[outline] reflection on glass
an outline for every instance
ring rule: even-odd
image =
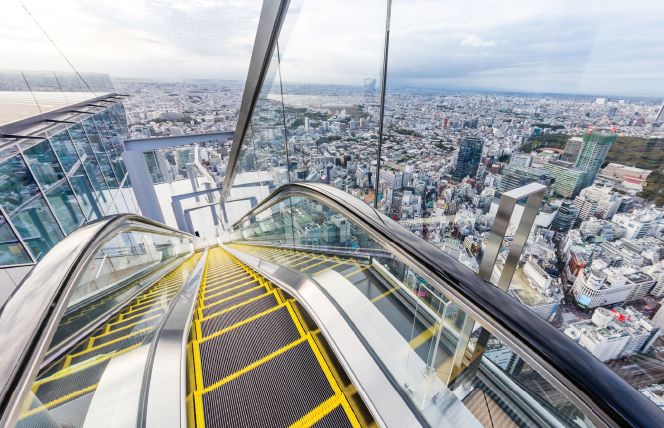
[[[4,266],[9,265],[31,263],[32,260],[21,242],[20,242],[2,214],[0,212],[0,265]]]
[[[18,144],[22,151],[47,198],[66,234],[71,233],[83,224],[86,220],[60,165],[57,158],[48,141],[44,140],[36,144],[26,143]]]
[[[88,176],[66,129],[61,129],[50,136],[49,140],[61,163],[72,186],[79,203],[85,214],[88,219],[93,220],[103,216]]]
[[[93,120],[97,128],[98,133],[101,138],[100,140],[110,162],[116,178],[120,184],[120,182],[125,173],[119,163],[119,159],[118,154],[111,141],[106,124],[103,119],[101,112],[93,116]]]
[[[517,426],[548,426],[591,427],[591,423],[566,395],[554,387],[522,359],[522,355],[502,343],[459,307],[452,299],[426,280],[420,272],[388,251],[350,220],[326,205],[305,197],[293,197],[275,202],[230,231],[231,247],[299,272],[311,278],[340,308],[382,365],[430,426],[454,426],[473,427],[490,426],[489,419],[509,421]]]
[[[95,124],[90,117],[82,122],[88,140],[96,158],[100,166],[107,184],[112,189],[118,189],[118,184],[114,171],[111,165],[110,159],[102,145],[102,141],[95,125]]]
[[[80,123],[69,128],[69,133],[76,148],[79,156],[95,190],[98,200],[102,207],[102,211],[105,212],[109,209],[111,202],[110,192],[106,180],[84,130]]]
[[[0,204],[19,234],[34,256],[38,260],[64,237],[54,217],[39,190],[37,184],[20,155],[16,154],[0,160]],[[16,147],[5,150],[4,154],[18,153]]]
[[[17,426],[61,426],[54,421],[63,419],[60,412],[73,402],[85,425],[100,426],[102,421],[94,418],[108,418],[110,414],[90,412],[91,398],[119,415],[127,411],[126,406],[119,404],[135,391],[140,391],[148,353],[137,352],[138,356],[125,361],[117,371],[111,360],[141,346],[149,346],[157,335],[151,334],[169,312],[168,308],[179,290],[189,279],[202,254],[200,250],[203,244],[200,239],[179,235],[165,235],[128,229],[112,238],[96,253],[74,281],[70,299],[46,354],[54,358],[42,368],[22,409]],[[101,386],[103,376],[119,379],[117,389],[113,385]],[[119,311],[106,320],[107,315],[111,310]],[[92,325],[100,327],[86,335]],[[140,398],[131,396],[132,402],[138,402]],[[98,388],[103,389],[103,393],[96,394]],[[60,354],[52,354],[64,347]],[[127,388],[131,383],[137,388]]]

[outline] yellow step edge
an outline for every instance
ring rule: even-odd
[[[142,313],[130,313],[120,314],[120,319],[116,322],[112,323],[112,325],[114,325],[122,321],[126,321],[153,311],[155,311],[159,309],[163,309],[167,307],[167,305],[163,305],[163,306],[158,307]],[[134,316],[124,317],[127,315],[132,315]],[[137,310],[136,312],[137,312],[141,310]]]
[[[224,278],[219,281],[221,281],[226,280],[230,280],[238,277],[240,276],[248,274],[246,273],[248,272],[244,271],[240,273],[227,278]]]
[[[325,259],[327,260],[323,260],[317,263],[306,267],[301,269],[298,269],[302,272],[311,268],[319,265],[326,262],[331,261],[333,260],[331,259]]]
[[[215,290],[224,288],[239,282],[245,282],[243,281],[250,282],[255,281],[257,278],[254,276],[256,275],[248,274],[251,275],[247,278],[241,278],[234,281],[229,282],[222,285],[216,286],[202,290],[203,293],[207,293]]]
[[[207,273],[207,276],[212,277],[217,277],[221,276],[238,271],[242,270],[241,266],[234,264],[236,265],[232,268],[226,269],[221,271],[217,271],[211,270]]]
[[[75,354],[68,355],[66,358],[65,363],[67,366],[73,358],[84,355],[89,352],[103,347],[112,344],[116,343],[125,339],[129,337],[133,337],[139,333],[152,329],[152,326],[139,330],[127,335],[114,340],[95,347],[89,348],[82,352]]]
[[[236,294],[227,298],[206,306],[201,305],[199,308],[201,316],[202,316],[202,310],[206,308],[215,306],[228,300],[247,293],[260,288],[266,288],[264,285],[258,285],[258,286],[245,291],[241,293]],[[267,288],[266,290],[267,293]]]
[[[98,386],[98,383],[83,389],[66,395],[46,404],[39,406],[32,410],[22,414],[19,417],[19,419],[24,419],[43,410],[43,407],[49,408],[63,402],[82,394],[95,390]]]
[[[289,428],[306,428],[311,426],[340,405],[340,397],[337,395],[333,395],[301,418],[297,421],[289,426]]]
[[[139,306],[144,305],[149,303],[153,303],[158,300],[171,297],[172,298],[179,291],[179,287],[175,289],[174,290],[165,292],[165,293],[154,296],[150,296],[149,298],[138,301],[132,305],[131,304],[130,309],[134,309],[138,307]]]
[[[302,343],[307,340],[307,337],[302,337],[295,341],[259,360],[232,374],[208,387],[201,390],[196,393],[202,395],[213,390],[222,385],[229,382],[234,379],[251,370],[269,360],[281,354]],[[202,378],[201,374],[201,385],[203,385]]]
[[[142,322],[150,320],[157,318],[159,318],[163,315],[159,314],[136,322],[128,325],[119,329],[112,331],[108,330],[110,324],[106,326],[104,331],[102,334],[95,336],[91,337],[92,340],[97,339],[108,335],[111,333],[115,333],[122,330],[133,327]]]
[[[89,363],[91,365],[93,365],[106,360],[114,356],[119,355],[130,350],[136,348],[142,344],[138,343],[132,346],[125,349],[118,351],[114,351],[103,356]],[[63,364],[63,369],[69,368],[69,364],[70,360],[65,362],[64,366]],[[81,362],[81,363],[85,363],[82,367],[88,364],[86,360]],[[77,362],[76,367],[79,364],[81,364]],[[76,372],[78,371],[78,367],[77,368]]]
[[[269,295],[275,295],[275,297],[279,303],[279,304],[283,303],[279,297],[276,293],[276,291],[271,291],[264,294],[243,302],[239,304],[233,306],[220,312],[213,314],[199,320],[201,322],[205,321],[210,319],[224,314],[238,308],[242,306],[263,298]]]
[[[237,281],[228,285],[234,285],[231,287],[228,286],[216,288],[209,291],[219,290],[218,292],[206,296],[202,296],[202,301],[218,296],[225,294],[229,292],[248,285],[254,282],[258,281],[261,286],[265,284],[260,284],[260,280],[256,278],[251,278],[248,280],[240,283],[236,285]]]
[[[221,335],[225,333],[248,323],[277,310],[281,308],[286,306],[286,304],[281,304],[265,310],[265,311],[245,319],[237,323],[203,338],[195,341],[197,345],[204,342]]]

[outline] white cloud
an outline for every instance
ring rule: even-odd
[[[460,44],[462,45],[480,47],[488,47],[495,46],[496,42],[492,40],[493,41],[485,41],[481,38],[478,36],[473,34],[462,40]]]

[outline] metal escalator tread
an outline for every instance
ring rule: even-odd
[[[203,385],[206,388],[283,348],[302,337],[292,318],[286,305],[275,310],[200,343],[199,345]],[[236,351],[242,348],[242,352]]]
[[[165,311],[165,307],[160,307],[155,309],[151,311],[145,312],[141,314],[135,314],[134,316],[128,317],[120,321],[113,323],[109,324],[110,331],[115,331],[123,328],[127,326],[135,323],[141,319],[140,317],[142,314],[142,318],[147,318],[152,317],[159,314],[164,311]]]
[[[138,331],[151,326],[155,324],[159,320],[156,318],[152,318],[142,321],[140,321],[129,327],[129,326],[124,329],[117,329],[113,331],[99,336],[93,337],[93,346],[96,347],[115,340],[130,334],[134,331]]]
[[[45,405],[61,398],[82,390],[98,383],[107,365],[110,360],[105,360],[81,369],[75,369],[51,380],[47,380],[38,386],[35,394],[40,401]]]
[[[261,313],[279,304],[274,294],[270,293],[258,299],[238,307],[220,315],[215,317],[203,320],[200,324],[202,337],[204,338],[244,320]]]
[[[312,428],[353,428],[353,426],[342,406],[343,405],[339,405],[332,410],[332,411],[310,426]]]
[[[96,356],[106,354],[117,351],[126,349],[142,342],[149,333],[149,331],[144,331],[134,335],[129,336],[125,339],[118,342],[109,343],[98,348],[86,351],[80,354],[71,356],[70,366],[87,360]]]
[[[251,299],[267,293],[268,291],[266,287],[263,286],[244,293],[230,298],[221,302],[214,304],[208,307],[202,308],[202,314],[204,318],[214,314],[228,308],[235,306],[244,302]]]
[[[326,400],[334,395],[334,391],[330,385],[315,355],[308,342],[304,341],[235,378],[203,394],[202,399],[204,424],[206,428],[228,427],[285,428],[296,422]]]
[[[202,302],[203,306],[208,306],[238,294],[256,287],[260,285],[260,283],[257,279],[253,281],[244,283],[238,283],[231,286],[227,289],[220,289],[219,292],[209,297],[204,298]]]

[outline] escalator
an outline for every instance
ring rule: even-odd
[[[346,193],[309,183],[283,186],[211,242],[132,214],[109,217],[87,225],[67,237],[45,256],[0,310],[0,385],[0,427],[76,428],[145,427],[443,427],[543,427],[662,426],[661,411],[585,351],[513,299],[433,247]]]
[[[205,279],[198,298],[196,318],[192,327],[195,337],[188,349],[195,380],[194,394],[196,426],[214,427],[243,426],[326,427],[360,427],[359,422],[306,325],[299,319],[290,302],[284,298],[284,294],[259,275],[220,249],[213,249],[210,254]]]

